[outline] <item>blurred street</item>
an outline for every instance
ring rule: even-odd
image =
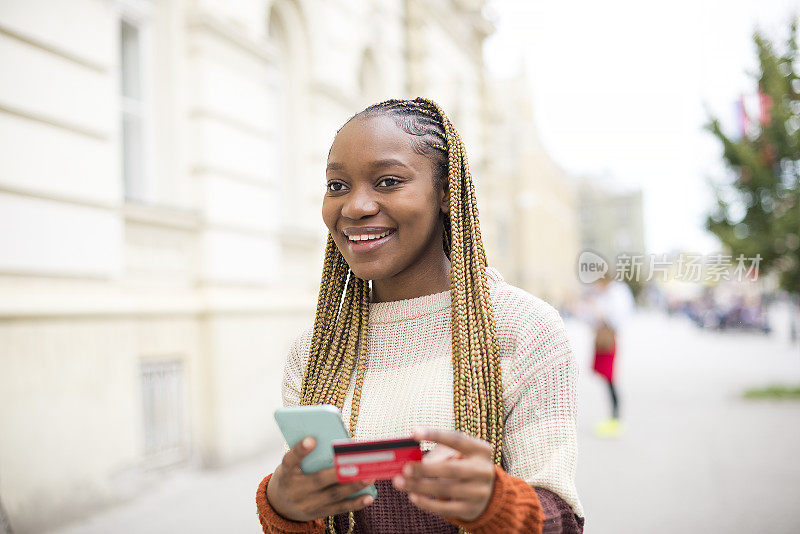
[[[787,342],[755,333],[703,331],[682,318],[668,319],[661,315],[640,314],[629,326],[618,359],[616,382],[620,391],[621,417],[626,427],[624,435],[610,441],[593,437],[592,423],[607,415],[609,402],[604,382],[590,374],[589,331],[581,325],[570,324],[575,351],[584,371],[580,391],[578,488],[587,516],[586,534],[699,532],[708,533],[800,533],[800,519],[796,508],[800,498],[800,401],[743,400],[740,395],[745,389],[775,383],[800,384],[800,351]]]
[[[615,439],[598,439],[592,433],[593,423],[607,416],[609,403],[604,382],[590,373],[590,330],[581,323],[567,321],[575,352],[581,367],[578,487],[587,517],[586,534],[694,532],[729,533],[771,532],[775,534],[800,532],[800,519],[795,508],[800,499],[800,403],[793,401],[754,401],[741,399],[743,389],[775,383],[796,384],[800,381],[800,351],[783,340],[759,334],[732,332],[721,333],[699,330],[686,320],[642,312],[631,322],[622,339],[617,368],[624,433]],[[145,492],[145,496],[54,533],[65,534],[257,533],[261,531],[255,514],[254,493],[259,480],[274,467],[282,451],[278,446],[276,452],[223,470],[179,472]]]

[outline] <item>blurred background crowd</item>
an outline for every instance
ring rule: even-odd
[[[662,125],[652,117],[624,127],[628,152],[607,149],[616,127],[593,123],[589,107],[620,114],[618,102],[592,90],[619,73],[591,63],[592,41],[573,43],[579,55],[556,54],[568,44],[540,39],[528,55],[531,35],[570,36],[569,25],[658,27],[658,12],[645,19],[638,3],[610,2],[615,13],[595,13],[594,3],[450,0],[0,0],[0,532],[258,532],[253,493],[283,450],[271,413],[280,405],[281,368],[291,339],[313,319],[325,234],[320,215],[326,154],[337,129],[362,107],[388,98],[426,96],[441,104],[463,136],[475,180],[488,259],[508,281],[555,305],[565,318],[582,371],[578,488],[587,511],[586,532],[750,532],[770,516],[768,532],[796,532],[800,523],[790,504],[800,498],[800,468],[792,449],[798,445],[798,403],[744,405],[739,392],[778,379],[800,385],[797,252],[800,247],[797,51],[788,40],[792,2],[769,6],[779,23],[763,37],[777,56],[771,85],[731,83],[729,100],[712,102],[695,128],[711,148],[691,155],[722,175],[715,198],[703,172],[659,174],[657,158],[637,149],[634,137],[657,146]],[[591,373],[591,333],[580,312],[597,287],[579,276],[585,250],[603,260],[606,272],[629,286],[641,310],[620,327],[622,409],[627,431],[605,441],[591,431],[593,422],[607,411],[608,400]],[[759,70],[766,49],[749,39],[758,21],[754,2],[740,9],[746,43],[735,68]],[[756,470],[773,493],[744,521],[741,491],[748,487]],[[551,75],[534,60],[547,56],[587,73],[581,86]],[[693,481],[698,496],[679,519],[674,508],[655,505]],[[589,143],[624,163],[620,170],[583,150],[564,133],[590,133]],[[545,97],[565,94],[585,123],[560,117]],[[626,111],[641,116],[663,104],[656,86],[651,97]],[[690,278],[681,269],[687,257],[699,258],[701,277]],[[623,258],[641,261],[635,277],[619,269]],[[765,197],[769,171],[780,167],[773,197]],[[761,138],[780,125],[788,134],[770,145]],[[788,116],[779,115],[777,90],[786,92]],[[639,182],[624,176],[629,162],[638,161]],[[708,2],[706,13],[718,9],[722,27],[726,2]],[[657,157],[675,161],[674,146],[663,145]],[[738,454],[718,450],[733,441],[746,448]],[[645,65],[632,61],[623,70],[649,72]],[[681,40],[681,27],[672,27],[669,39]],[[746,218],[753,204],[767,209]],[[744,271],[737,271],[737,256],[747,260]],[[633,506],[641,516],[621,514]],[[686,215],[685,205],[703,207]]]

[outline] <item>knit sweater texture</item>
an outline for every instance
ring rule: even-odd
[[[577,456],[576,421],[576,382],[578,369],[566,335],[563,323],[556,310],[541,300],[505,282],[496,269],[488,268],[487,274],[500,348],[504,410],[503,469],[498,469],[496,488],[489,506],[482,516],[470,524],[449,521],[479,533],[481,523],[489,517],[495,526],[505,521],[526,521],[514,515],[515,506],[502,513],[511,503],[528,511],[528,520],[535,524],[539,513],[544,514],[543,532],[570,532],[583,530],[583,511],[574,482]],[[453,407],[450,291],[405,300],[370,304],[366,352],[366,369],[355,436],[364,439],[408,436],[414,428],[423,426],[444,429],[454,429]],[[312,332],[309,328],[293,343],[285,367],[282,391],[284,406],[298,405]],[[259,502],[259,513],[265,532],[319,532],[320,522],[277,524],[272,517],[279,519],[266,502]],[[352,380],[342,409],[345,425],[349,422],[354,384]],[[386,482],[379,487],[379,500],[396,491]],[[539,524],[531,530],[528,525],[517,531],[539,531]],[[423,442],[423,450],[434,445]],[[265,490],[268,477],[259,489]],[[360,513],[362,522],[369,517]]]

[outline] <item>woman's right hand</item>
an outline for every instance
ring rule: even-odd
[[[347,512],[359,510],[373,503],[373,498],[366,494],[350,500],[348,496],[370,485],[373,482],[362,482],[338,484],[334,467],[311,474],[302,473],[300,466],[302,459],[312,451],[316,444],[314,438],[308,437],[298,443],[284,455],[283,460],[270,479],[267,488],[267,499],[276,513],[287,519],[295,521],[310,521]]]

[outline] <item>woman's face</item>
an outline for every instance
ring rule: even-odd
[[[434,164],[429,158],[414,151],[411,144],[412,136],[399,128],[391,117],[383,114],[364,118],[356,117],[339,131],[330,150],[326,172],[327,186],[322,209],[323,219],[340,251],[356,276],[369,280],[384,280],[420,269],[423,273],[425,263],[440,261],[443,254],[441,213],[447,211],[448,203],[443,187],[434,185]]]

